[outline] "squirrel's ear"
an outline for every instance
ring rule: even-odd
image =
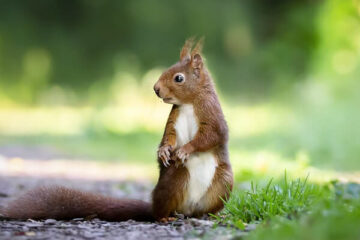
[[[201,56],[200,54],[202,50],[204,40],[204,36],[203,38],[202,36],[196,44],[191,53],[191,64],[192,68],[197,69],[201,69],[203,65],[203,61]]]
[[[198,53],[196,53],[192,56],[191,63],[192,68],[197,69],[201,69],[203,65],[203,61],[201,55]]]
[[[197,53],[199,53],[199,55],[202,51],[203,46],[204,42],[204,37],[201,37],[197,42],[195,46],[192,51],[191,55],[193,55]]]
[[[188,39],[187,39],[180,53],[180,61],[190,61],[191,59],[191,49],[194,43],[194,38],[190,38]]]

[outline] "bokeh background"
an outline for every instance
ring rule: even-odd
[[[0,148],[1,170],[10,174],[66,174],[70,172],[79,177],[92,173],[91,177],[126,177],[156,179],[157,174],[155,156],[170,107],[159,100],[153,92],[152,87],[164,69],[178,60],[180,49],[187,37],[194,36],[205,36],[204,57],[215,81],[230,130],[230,154],[237,181],[242,181],[281,175],[285,171],[294,176],[305,176],[310,173],[310,180],[321,181],[335,178],[359,181],[360,157],[360,0],[298,0],[192,1],[188,0],[178,1],[102,1],[69,0],[1,1],[0,12]]]

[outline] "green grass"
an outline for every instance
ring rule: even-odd
[[[275,185],[271,179],[265,186],[261,187],[252,183],[251,184],[250,190],[235,190],[225,204],[225,207],[221,214],[217,219],[222,223],[229,223],[241,227],[241,222],[246,223],[257,221],[261,221],[270,219],[276,216],[282,216],[290,219],[296,217],[299,213],[303,212],[318,199],[326,193],[317,185],[307,183],[307,179],[302,180],[300,179],[289,181],[285,172],[285,178]]]
[[[265,150],[276,154],[289,161],[294,160],[299,152],[303,152],[307,156],[309,165],[322,169],[335,169],[338,171],[352,171],[355,169],[360,169],[360,162],[358,158],[360,154],[360,112],[355,110],[360,103],[358,99],[332,103],[317,106],[309,105],[302,102],[298,103],[290,103],[286,106],[291,110],[289,115],[279,117],[279,122],[284,121],[272,128],[258,134],[254,134],[250,136],[236,136],[230,135],[230,149],[239,151],[256,152]],[[286,117],[291,120],[285,121]],[[279,113],[273,112],[274,115]],[[253,118],[254,122],[257,119]]]
[[[298,166],[313,167],[321,170],[338,171],[353,171],[360,168],[358,157],[360,153],[360,130],[358,126],[360,121],[359,111],[354,111],[360,103],[359,97],[351,97],[342,100],[330,95],[327,101],[297,97],[274,100],[262,104],[248,105],[231,101],[221,101],[229,127],[230,133],[229,144],[230,158],[234,167],[236,180],[254,180],[254,174],[266,177],[279,175],[278,169],[288,169],[289,174],[293,174],[291,167],[285,165],[299,162]],[[71,156],[84,156],[90,159],[101,160],[113,159],[130,162],[152,163],[160,140],[169,109],[158,102],[154,103],[138,94],[133,97],[140,102],[127,101],[124,105],[119,105],[115,108],[107,105],[97,108],[91,105],[87,108],[67,107],[50,108],[46,107],[35,107],[31,108],[19,107],[0,109],[0,145],[13,144],[44,144],[53,146],[57,148]],[[241,170],[244,174],[236,174]]]
[[[258,227],[245,238],[255,240],[262,239],[272,239],[276,240],[287,239],[296,239],[303,240],[312,239],[317,240],[360,239],[360,185],[355,183],[342,184],[335,181],[321,186],[313,184],[307,182],[307,179],[302,180],[298,179],[289,181],[285,176],[283,180],[275,183],[271,180],[264,186],[260,187],[256,185],[252,184],[250,190],[238,190],[232,193],[223,210],[219,216],[214,216],[218,224],[225,224],[230,226],[234,226],[240,229],[244,229],[247,223],[260,223]]]
[[[44,146],[49,146],[53,147],[58,151],[66,156],[82,158],[99,161],[118,161],[128,163],[137,163],[154,164],[156,157],[156,149],[161,137],[160,135],[151,133],[144,131],[118,135],[110,134],[94,135],[92,134],[73,136],[38,135],[32,136],[0,136],[0,145],[7,145]]]
[[[360,239],[360,198],[360,185],[352,183],[350,184],[340,184],[336,183],[331,186],[331,195],[326,198],[320,198],[316,205],[311,206],[310,211],[306,212],[291,220],[283,217],[275,217],[263,224],[250,234],[248,239],[252,240],[265,239],[269,239],[280,240],[284,239],[305,240],[336,240],[340,239],[345,240],[349,240]]]

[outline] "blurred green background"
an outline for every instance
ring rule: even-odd
[[[153,93],[152,87],[163,70],[178,60],[179,52],[186,38],[193,36],[205,36],[204,56],[215,81],[230,130],[230,148],[231,158],[238,180],[254,179],[259,176],[281,175],[286,168],[291,175],[302,176],[310,172],[313,179],[320,181],[339,176],[353,177],[360,169],[360,80],[360,2],[355,0],[342,1],[338,0],[304,0],[184,1],[97,1],[65,0],[11,1],[1,1],[0,14],[0,147],[9,145],[50,146],[73,156],[101,161],[119,161],[155,168],[156,151],[170,107],[162,103]]]

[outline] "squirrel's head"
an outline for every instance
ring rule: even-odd
[[[159,97],[166,103],[180,105],[186,103],[191,103],[194,98],[201,88],[201,84],[203,84],[204,78],[204,66],[202,56],[201,58],[202,39],[193,47],[194,43],[194,39],[188,39],[185,43],[181,51],[180,56],[180,60],[175,64],[162,73],[159,79],[154,86],[154,90],[158,97]]]

